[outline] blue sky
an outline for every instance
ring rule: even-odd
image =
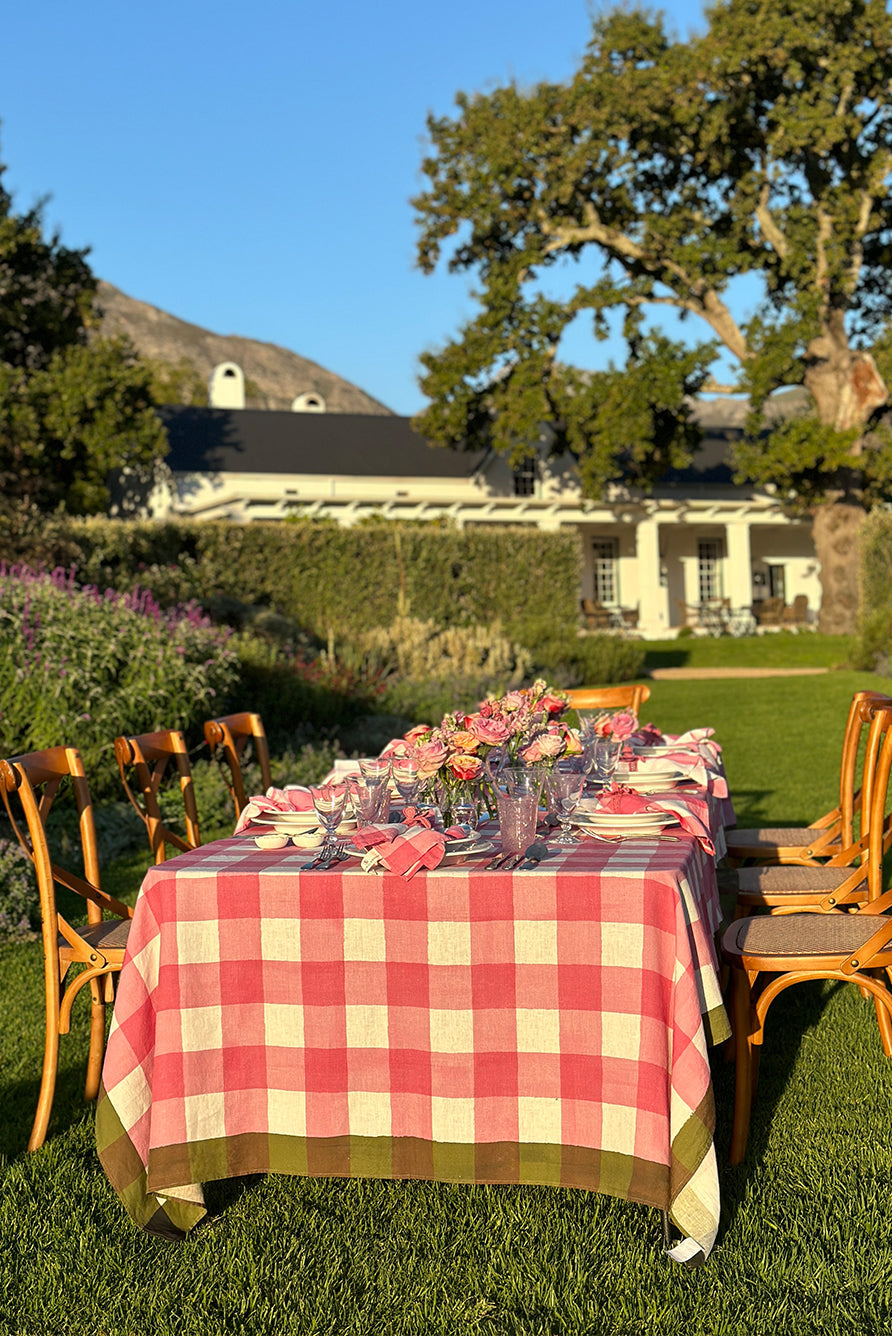
[[[450,113],[456,91],[485,91],[513,78],[521,85],[571,76],[590,33],[590,8],[584,1],[454,0],[445,8],[413,0],[386,0],[383,5],[337,0],[321,5],[255,0],[251,6],[218,0],[154,0],[151,6],[99,0],[36,0],[5,9],[0,50],[0,159],[7,167],[4,182],[20,212],[48,194],[46,220],[71,247],[90,246],[93,271],[129,294],[207,328],[282,344],[347,378],[401,414],[424,406],[416,383],[419,353],[444,342],[471,312],[469,277],[421,274],[414,262],[416,235],[410,198],[421,189],[426,115]],[[702,6],[692,0],[672,0],[661,6],[678,34],[702,25]],[[622,350],[575,340],[571,354],[592,367]]]

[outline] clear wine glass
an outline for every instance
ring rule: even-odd
[[[421,781],[418,771],[418,760],[414,757],[407,756],[394,758],[392,765],[392,778],[404,806],[413,803],[417,796]]]
[[[585,779],[585,770],[583,765],[556,767],[551,773],[550,780],[551,796],[561,827],[561,833],[554,842],[560,845],[573,845],[578,842],[570,830],[571,817],[579,803],[583,790]]]
[[[332,851],[337,845],[337,828],[344,816],[347,797],[347,784],[311,786],[310,791],[315,813],[326,832],[322,847],[324,852]]]

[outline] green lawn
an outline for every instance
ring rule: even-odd
[[[882,1057],[873,1009],[851,986],[817,985],[792,989],[772,1007],[747,1159],[733,1171],[726,1165],[734,1072],[717,1052],[714,1063],[724,1227],[708,1265],[690,1273],[663,1260],[658,1212],[580,1191],[271,1177],[211,1187],[211,1221],[181,1245],[168,1245],[134,1230],[97,1166],[92,1139],[92,1114],[80,1101],[86,1034],[84,1007],[74,1033],[63,1041],[62,1071],[49,1142],[35,1157],[22,1154],[36,1095],[42,1045],[40,955],[38,944],[0,950],[4,1024],[0,1029],[0,1152],[6,1157],[0,1183],[0,1332],[159,1336],[168,1333],[442,1333],[446,1336],[548,1336],[583,1333],[879,1334],[892,1322],[892,1136],[892,1064]],[[892,691],[892,680],[845,672],[801,679],[655,683],[645,714],[670,730],[707,722],[717,727],[741,821],[804,819],[833,803],[843,719],[851,691],[863,685]],[[141,862],[116,865],[113,888],[136,884]]]

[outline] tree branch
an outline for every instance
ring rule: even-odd
[[[767,180],[762,183],[759,202],[756,208],[755,215],[765,239],[781,260],[786,260],[789,248],[785,237],[775,222],[768,207],[768,203],[770,196],[770,186]]]

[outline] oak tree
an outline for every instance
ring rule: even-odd
[[[431,403],[415,422],[428,439],[451,446],[488,444],[517,456],[548,424],[556,448],[576,450],[585,493],[599,496],[611,480],[648,488],[669,463],[683,461],[694,441],[685,397],[702,388],[746,393],[750,400],[749,437],[738,450],[739,477],[774,486],[786,505],[811,512],[824,589],[822,624],[828,630],[849,629],[855,612],[857,530],[866,507],[892,490],[892,436],[883,424],[892,304],[892,20],[885,0],[718,0],[701,35],[673,41],[659,14],[621,9],[597,18],[581,67],[568,82],[458,96],[455,116],[429,119],[428,185],[417,199],[420,265],[430,272],[446,252],[452,270],[474,271],[480,311],[444,349],[424,354],[421,384]],[[629,352],[625,368],[585,374],[560,360],[561,339],[570,323],[585,314],[600,337],[613,311],[621,311]],[[705,334],[707,342],[684,347],[647,326],[659,306],[672,307]],[[809,391],[806,415],[771,426],[762,409],[773,392],[795,384]],[[735,282],[748,274],[759,277],[759,307],[744,320],[736,311]],[[719,353],[735,368],[732,384],[718,386],[707,375]]]

